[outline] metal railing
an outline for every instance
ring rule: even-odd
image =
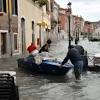
[[[88,64],[93,66],[94,64],[94,56],[87,56],[88,60]]]

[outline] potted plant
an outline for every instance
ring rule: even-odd
[[[47,4],[48,2],[48,0],[38,0],[39,6],[42,7],[42,6]]]

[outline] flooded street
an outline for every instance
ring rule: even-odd
[[[20,80],[20,88],[19,86],[20,94],[20,100],[67,100],[65,99],[70,100],[99,100],[100,96],[99,95],[100,90],[99,85],[100,80],[99,79],[100,75],[98,74],[94,74],[96,73],[92,74],[91,73],[86,76],[83,76],[83,79],[82,80],[78,82],[73,79],[75,78],[69,78],[67,76],[60,77],[55,77],[55,79],[52,75],[52,77],[49,76],[48,78],[44,77],[36,76],[38,77],[34,76],[25,76],[20,78],[24,80]],[[66,77],[68,78],[64,78]]]
[[[19,94],[20,100],[100,100],[100,73],[90,72],[89,72],[85,75],[82,76],[82,80],[78,81],[75,80],[74,76],[71,71],[67,72],[69,73],[64,76],[60,76],[46,75],[39,75],[35,74],[33,75],[20,70],[17,67],[17,63],[13,64],[14,63],[13,60],[10,67],[9,70],[13,70],[16,71],[17,75],[17,83],[19,87]],[[57,43],[53,43],[50,51],[53,55],[62,59],[64,58],[67,52],[68,46],[68,41],[64,40],[62,41],[58,41]],[[87,50],[89,55],[94,55],[92,54],[99,53],[100,51],[100,43],[98,42],[88,42],[88,40],[83,40],[78,43],[80,44]],[[2,67],[1,70],[4,70]],[[71,43],[74,44],[74,42]],[[1,64],[0,66],[2,66]],[[13,67],[14,65],[14,69]]]

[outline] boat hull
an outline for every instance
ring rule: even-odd
[[[52,74],[61,75],[65,75],[73,66],[71,64],[67,64],[61,68],[60,65],[61,62],[55,61],[50,61],[46,60],[48,61],[43,61],[40,65],[40,72],[48,74]]]
[[[21,69],[29,71],[34,72],[38,71],[39,69],[38,65],[32,61],[24,59],[25,58],[21,58],[17,60],[18,64],[18,68],[22,68]]]
[[[24,70],[30,71],[34,73],[35,72],[41,73],[44,74],[50,74],[61,75],[65,75],[73,66],[71,64],[67,64],[63,67],[61,69],[60,64],[61,62],[56,61],[52,61],[46,60],[47,61],[42,61],[41,65],[40,63],[39,65],[31,61],[28,61],[23,58],[21,58],[17,60],[18,64],[18,67]]]

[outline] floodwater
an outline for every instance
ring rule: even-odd
[[[76,81],[74,75],[72,74],[72,70],[68,72],[65,76],[61,76],[45,75],[30,74],[16,68],[17,74],[17,83],[19,87],[19,96],[20,100],[100,100],[100,73],[92,72],[87,72],[87,74],[83,75],[81,80]],[[68,41],[64,40],[56,43],[52,43],[51,49],[50,51],[53,55],[62,59],[64,58],[67,52],[68,45]],[[88,42],[88,40],[82,40],[78,43],[80,44],[87,50],[89,55],[93,55],[100,52],[100,43],[98,42]],[[74,42],[71,43],[74,44]]]

